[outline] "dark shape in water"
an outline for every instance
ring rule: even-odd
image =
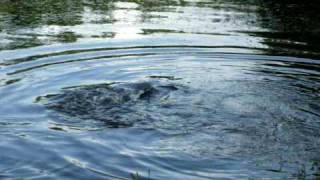
[[[159,84],[159,82],[139,82],[137,83],[127,83],[105,84],[101,84],[82,86],[68,88],[63,91],[63,93],[55,95],[47,95],[45,98],[49,101],[44,105],[50,109],[68,116],[75,117],[82,119],[89,119],[104,121],[108,127],[115,128],[132,126],[136,122],[151,118],[145,117],[144,113],[140,112],[139,109],[161,101],[162,100],[168,98],[171,92],[179,89],[176,86],[171,84]]]

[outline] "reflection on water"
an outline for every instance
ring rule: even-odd
[[[320,93],[319,32],[319,8],[317,3],[292,1],[238,0],[161,0],[157,1],[145,0],[121,1],[95,0],[35,0],[0,0],[0,139],[0,179],[26,178],[43,179],[130,179],[130,174],[138,173],[139,179],[313,179],[320,178],[319,152],[320,144]]]
[[[18,0],[12,1],[0,1],[0,35],[1,39],[0,48],[7,49],[30,47],[59,42],[68,42],[106,40],[114,38],[119,39],[134,39],[149,36],[175,36],[202,38],[204,42],[209,40],[222,42],[226,45],[236,45],[245,47],[262,48],[268,53],[275,54],[289,54],[297,56],[318,56],[319,24],[318,5],[309,1],[305,3],[301,3],[293,1],[266,1],[262,0],[250,1],[239,1],[235,0],[221,1],[184,1],[180,0],[152,1],[143,0],[126,2],[101,0],[97,1],[49,1],[22,1]]]
[[[234,31],[256,30],[260,29],[257,23],[256,6],[239,5],[235,5],[228,1],[224,3],[216,2],[159,1],[115,2],[101,0],[99,1],[7,1],[1,3],[2,30],[1,35],[5,40],[1,48],[8,49],[34,46],[45,44],[51,44],[55,42],[67,42],[97,40],[107,40],[111,38],[124,39],[141,38],[148,35],[161,36],[192,36],[196,38],[209,39],[217,38],[231,45],[241,45],[246,46],[253,43],[254,47],[259,46],[255,44],[256,38],[249,39]],[[230,35],[226,36],[221,37],[221,35]],[[234,42],[238,39],[238,43]]]
[[[319,32],[319,17],[320,19],[319,13],[320,7],[317,2],[310,0],[303,2],[298,1],[294,0],[293,1],[287,0],[283,0],[279,1],[264,1],[263,6],[264,10],[259,13],[259,15],[264,18],[261,22],[261,26],[269,30],[265,32],[248,32],[253,35],[265,37],[264,43],[270,47],[272,47],[270,53],[276,53],[280,51],[282,55],[283,54],[289,54],[297,56],[304,56],[317,57],[319,52],[319,47],[318,43],[320,39]]]

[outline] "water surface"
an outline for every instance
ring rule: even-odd
[[[300,179],[319,179],[320,117],[320,78],[318,5],[308,1],[302,4],[294,1],[286,2],[256,0],[246,1],[229,0],[129,1],[84,0],[56,1],[6,0],[0,2],[0,153],[0,178],[5,179],[131,179],[130,174],[137,173],[140,179]]]

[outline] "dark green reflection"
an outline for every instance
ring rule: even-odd
[[[300,56],[319,57],[320,48],[319,44],[320,38],[320,13],[319,15],[320,7],[318,2],[310,0],[305,1],[289,0],[261,0],[261,9],[259,12],[261,27],[269,29],[269,32],[254,32],[253,35],[260,37],[264,37],[264,43],[270,47],[271,47],[269,54],[279,53]]]
[[[121,1],[99,0],[8,0],[0,2],[0,38],[4,39],[0,44],[0,49],[10,49],[30,47],[58,42],[67,43],[76,42],[81,39],[100,39],[116,38],[119,33],[127,32],[141,36],[149,36],[165,34],[183,35],[196,38],[202,35],[212,36],[212,41],[217,41],[213,36],[224,36],[232,41],[234,33],[243,34],[251,38],[250,42],[255,41],[267,46],[264,51],[269,54],[311,57],[319,58],[319,45],[320,17],[319,13],[320,7],[319,3],[310,0],[306,1],[288,0],[212,0],[208,1],[178,0],[161,0],[157,1],[145,0],[133,0]],[[231,45],[220,42],[222,46]],[[246,46],[244,40],[240,46]],[[259,48],[257,43],[256,47],[247,48]],[[263,38],[262,42],[257,38]],[[126,27],[136,29],[126,29]]]

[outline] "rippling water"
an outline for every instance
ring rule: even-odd
[[[320,177],[320,79],[318,7],[308,1],[303,4],[257,0],[246,1],[228,0],[148,1],[144,0],[134,1],[79,0],[61,1],[4,0],[0,2],[0,154],[0,179],[7,179],[134,179],[134,175],[141,179],[315,179]]]

